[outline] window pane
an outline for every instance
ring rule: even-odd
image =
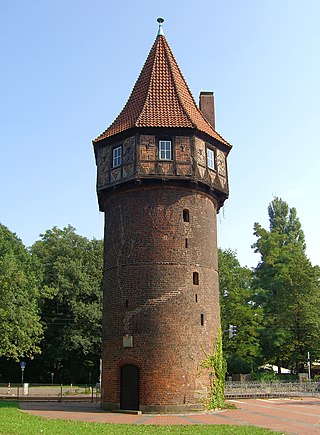
[[[172,160],[172,150],[171,141],[159,141],[159,158],[162,160]]]
[[[215,169],[214,157],[214,153],[212,149],[207,148],[207,164],[210,169]]]
[[[121,165],[121,147],[118,147],[113,149],[113,167],[116,167]]]

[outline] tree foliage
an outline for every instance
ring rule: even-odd
[[[4,226],[0,224],[0,357],[11,358],[18,361],[20,357],[31,357],[40,352],[39,344],[43,335],[43,329],[40,322],[39,307],[38,303],[40,297],[36,273],[32,263],[31,257],[21,241],[11,232]]]
[[[258,241],[253,245],[255,252],[261,253],[261,260],[255,270],[257,297],[257,303],[263,308],[265,320],[264,328],[260,338],[266,359],[278,365],[284,364],[297,369],[306,361],[308,351],[310,351],[314,358],[318,357],[320,352],[320,342],[318,334],[320,325],[319,316],[320,305],[319,268],[313,266],[306,256],[304,235],[295,208],[289,208],[286,202],[279,198],[275,198],[269,206],[268,210],[270,225],[269,232],[256,223],[253,229]]]
[[[61,229],[55,227],[45,232],[29,251],[17,237],[4,226],[0,224],[0,354],[2,369],[6,358],[17,361],[21,358],[34,358],[31,365],[28,361],[28,370],[33,367],[35,380],[49,381],[53,372],[55,381],[96,381],[98,377],[101,343],[103,240],[90,240],[77,234],[72,226]],[[240,265],[235,252],[228,250],[219,250],[219,269],[221,316],[224,356],[227,361],[229,373],[249,372],[264,361],[296,369],[302,368],[310,351],[312,359],[320,359],[320,338],[318,332],[320,328],[320,268],[312,266],[306,255],[305,238],[295,209],[279,198],[275,198],[268,207],[269,229],[264,229],[258,222],[254,226],[254,233],[257,239],[253,247],[262,257],[254,271]],[[237,326],[237,336],[230,338],[227,332],[230,324]],[[218,360],[209,358],[205,364],[221,362],[219,356]],[[219,342],[217,351],[220,356]]]
[[[91,240],[76,234],[73,227],[69,226],[61,230],[55,227],[41,235],[41,239],[32,246],[32,254],[38,263],[41,270],[41,285],[47,289],[46,296],[42,302],[41,318],[45,326],[45,339],[42,346],[42,359],[47,368],[47,372],[54,372],[59,378],[71,380],[78,377],[84,371],[89,372],[98,365],[101,352],[102,283],[103,242],[99,240]]]
[[[229,373],[245,373],[250,372],[257,362],[261,354],[259,339],[259,330],[262,320],[262,309],[255,304],[255,294],[252,285],[253,275],[251,270],[245,267],[241,267],[235,252],[229,249],[225,250],[219,249],[219,274],[221,317],[222,330],[224,331],[223,338],[223,343],[224,355],[227,361]],[[228,332],[229,324],[236,325],[237,329],[237,335],[229,339]]]

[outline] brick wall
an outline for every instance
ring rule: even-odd
[[[160,184],[151,188],[147,185],[109,196],[105,203],[105,265],[103,333],[103,407],[108,408],[118,407],[120,402],[120,367],[125,364],[136,364],[140,370],[140,410],[158,410],[181,409],[195,405],[208,386],[208,373],[198,374],[198,365],[213,348],[219,321],[219,301],[217,263],[216,220],[216,205],[213,197],[191,189]],[[124,335],[133,336],[133,347],[123,348]],[[198,273],[199,285],[194,285],[193,272]],[[189,211],[189,222],[184,221],[183,210]]]

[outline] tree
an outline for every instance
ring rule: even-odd
[[[219,249],[219,276],[221,311],[221,318],[222,328],[225,332],[223,335],[223,343],[224,355],[227,361],[229,373],[249,373],[261,355],[261,351],[259,341],[259,329],[262,319],[262,309],[254,303],[255,295],[252,286],[252,282],[253,276],[252,271],[245,267],[241,267],[235,252],[229,249],[225,250]],[[230,338],[227,332],[230,324],[237,326],[237,333],[234,337]]]
[[[0,224],[0,357],[10,358],[18,361],[20,358],[31,357],[40,352],[39,344],[43,336],[43,329],[40,322],[39,307],[38,303],[40,295],[38,285],[37,278],[30,255],[19,238],[4,226]]]
[[[42,276],[41,284],[43,288],[50,289],[47,293],[47,297],[43,299],[41,317],[45,327],[45,338],[42,348],[43,355],[41,359],[42,366],[46,367],[47,373],[53,372],[56,379],[71,381],[81,380],[88,382],[91,377],[90,372],[96,379],[101,351],[102,284],[103,242],[99,240],[90,240],[76,234],[74,227],[68,226],[62,230],[55,227],[41,235],[41,239],[32,246],[32,254],[39,264]]]
[[[313,267],[311,263],[306,256],[304,235],[295,208],[289,208],[286,202],[279,198],[275,198],[268,207],[270,226],[269,232],[256,223],[254,227],[254,233],[258,239],[253,246],[256,252],[260,253],[261,259],[255,270],[256,286],[258,290],[257,301],[264,311],[265,317],[265,324],[261,337],[261,341],[266,359],[279,367],[283,364],[296,369],[302,369],[307,357],[308,350],[315,358],[319,358],[320,348],[319,332],[320,323],[318,314],[320,307],[319,267]]]

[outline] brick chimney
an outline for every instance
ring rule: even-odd
[[[201,112],[205,119],[209,122],[211,126],[215,129],[215,121],[214,100],[214,96],[213,92],[203,91],[200,92],[199,101],[199,107]]]

